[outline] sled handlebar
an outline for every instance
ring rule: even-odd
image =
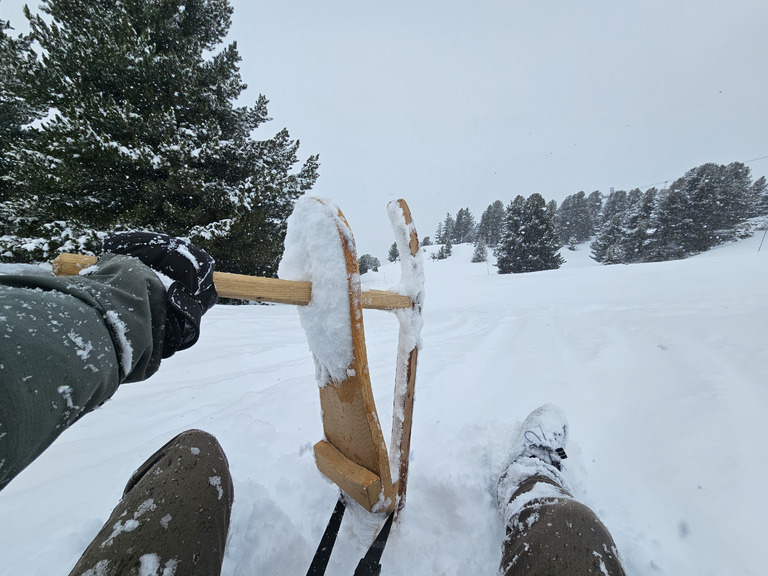
[[[223,298],[231,298],[262,302],[298,305],[309,305],[311,296],[311,283],[220,272],[214,272],[213,278],[217,294]],[[385,310],[412,308],[412,302],[409,297],[389,291],[375,290],[362,291],[362,308]],[[61,253],[53,262],[53,272],[58,276],[76,276],[80,271],[97,263],[97,257],[65,253]]]

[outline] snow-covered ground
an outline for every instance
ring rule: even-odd
[[[414,420],[408,503],[383,556],[383,574],[495,574],[498,565],[503,528],[495,507],[493,484],[522,420],[533,408],[551,400],[568,413],[572,433],[567,473],[581,499],[596,511],[613,533],[629,575],[764,575],[764,516],[768,512],[765,416],[768,400],[768,249],[758,254],[759,236],[682,262],[600,267],[588,258],[588,248],[562,252],[569,261],[558,271],[500,277],[489,264],[470,264],[471,246],[455,246],[452,258],[440,262],[426,259],[427,295]],[[296,309],[288,306],[216,307],[205,316],[200,343],[166,361],[158,374],[146,382],[123,386],[110,402],[75,425],[0,494],[0,574],[28,576],[66,574],[108,516],[132,471],[171,436],[195,426],[216,434],[228,454],[235,485],[235,503],[224,575],[304,575],[336,499],[337,489],[317,472],[310,447],[323,436],[314,367]],[[397,320],[387,313],[367,310],[365,320],[372,378],[381,419],[390,420],[397,335]],[[363,514],[349,514],[345,522],[327,574],[352,574],[371,529]],[[385,287],[399,282],[399,265],[387,265],[363,278],[368,287]]]

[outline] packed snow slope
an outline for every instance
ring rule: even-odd
[[[408,503],[384,553],[382,574],[496,574],[504,531],[496,509],[494,483],[524,417],[545,401],[559,404],[568,415],[572,429],[567,473],[581,500],[593,508],[613,533],[629,575],[764,575],[765,515],[768,511],[765,416],[768,405],[768,250],[758,253],[759,236],[684,261],[624,266],[598,266],[588,258],[588,248],[563,252],[568,262],[558,271],[501,276],[489,264],[470,264],[471,246],[457,246],[448,261],[426,260],[427,293],[423,349],[419,360]],[[131,472],[159,446],[184,429],[201,428],[216,434],[228,454],[235,485],[235,502],[224,575],[304,575],[336,499],[338,490],[316,471],[311,447],[323,437],[314,367],[294,306],[217,306],[205,316],[199,344],[165,362],[158,374],[146,382],[122,386],[111,401],[76,424],[0,494],[0,574],[28,576],[66,574],[114,507]],[[380,419],[390,421],[397,334],[396,317],[384,312],[366,311],[367,346]],[[373,529],[369,517],[354,510],[345,519],[328,574],[351,575]],[[400,269],[395,263],[363,277],[368,288],[397,284]]]

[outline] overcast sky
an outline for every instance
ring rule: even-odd
[[[746,161],[768,156],[768,2],[764,0],[579,0],[391,0],[375,2],[360,0],[236,0],[230,40],[236,40],[243,59],[240,71],[249,87],[244,101],[251,104],[261,92],[269,98],[272,120],[264,131],[265,138],[284,126],[301,142],[300,157],[319,153],[321,166],[316,192],[339,203],[354,230],[360,253],[370,252],[383,260],[392,241],[385,208],[388,201],[402,196],[409,202],[421,235],[432,235],[439,220],[463,207],[470,207],[477,220],[490,203],[536,192],[558,201],[578,191],[642,188],[672,180],[701,163]],[[0,0],[0,16],[23,27],[19,0]],[[755,176],[768,174],[768,158],[748,163]]]

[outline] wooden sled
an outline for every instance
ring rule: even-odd
[[[405,505],[416,371],[423,299],[423,268],[418,239],[407,204],[403,199],[390,203],[388,208],[400,254],[403,277],[411,280],[402,282],[397,292],[373,290],[362,292],[355,243],[347,222],[340,210],[326,200],[312,199],[320,210],[328,211],[334,218],[342,251],[347,278],[346,303],[335,302],[328,306],[348,305],[351,331],[352,359],[344,378],[333,380],[328,370],[318,370],[323,423],[325,438],[315,445],[315,458],[319,470],[368,511],[398,513]],[[369,374],[362,312],[363,308],[396,311],[400,324],[391,443],[388,453],[375,405]],[[265,302],[314,306],[312,281],[280,280],[214,272],[214,282],[219,296]],[[96,262],[96,257],[62,254],[52,263],[56,275],[74,275]]]

